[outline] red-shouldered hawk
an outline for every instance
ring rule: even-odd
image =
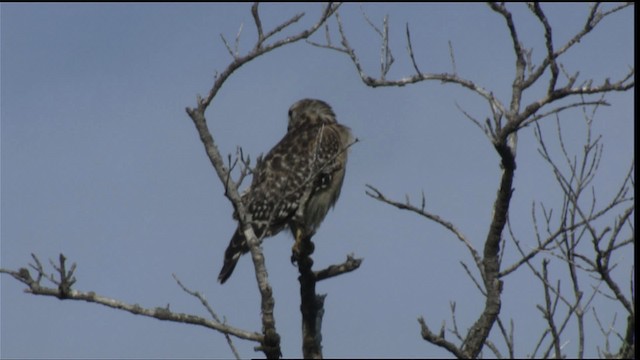
[[[323,101],[314,99],[303,99],[293,104],[289,110],[287,132],[277,145],[271,149],[265,157],[256,164],[251,185],[241,197],[247,211],[256,236],[273,236],[287,227],[291,230],[296,240],[295,248],[303,237],[313,235],[339,196],[345,173],[347,158],[347,148],[352,140],[350,129],[338,123],[331,107]],[[230,277],[241,255],[249,251],[249,247],[240,227],[238,226],[225,252],[224,263],[217,280],[223,283]]]

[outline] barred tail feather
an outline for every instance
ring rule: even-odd
[[[249,250],[247,245],[246,240],[240,229],[237,229],[232,238],[225,252],[224,263],[218,277],[218,281],[223,285],[232,274],[241,255],[245,253]]]

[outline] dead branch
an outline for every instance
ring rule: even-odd
[[[547,356],[553,351],[557,357],[560,353],[560,336],[571,318],[575,316],[578,333],[578,357],[583,357],[585,340],[584,329],[584,317],[597,293],[608,297],[599,290],[600,284],[606,284],[614,294],[610,299],[620,302],[629,313],[633,315],[634,309],[616,283],[610,276],[611,270],[616,266],[609,263],[610,257],[613,252],[631,243],[620,239],[622,225],[626,223],[635,209],[634,205],[627,207],[614,221],[613,228],[608,226],[599,232],[594,226],[596,220],[604,217],[625,203],[634,201],[633,196],[629,196],[628,184],[631,183],[633,164],[612,199],[599,209],[596,208],[596,194],[592,187],[591,200],[586,210],[582,204],[588,188],[595,177],[603,150],[599,143],[600,137],[593,138],[591,130],[597,106],[589,114],[583,106],[584,119],[587,129],[585,142],[582,147],[582,153],[577,156],[570,153],[563,140],[563,132],[557,119],[557,134],[563,159],[567,170],[563,170],[558,161],[552,157],[544,140],[540,126],[536,123],[535,135],[540,148],[539,153],[552,169],[556,180],[564,194],[558,227],[556,231],[551,230],[551,216],[545,214],[546,230],[556,245],[552,248],[545,248],[546,251],[566,264],[574,295],[573,302],[560,293],[560,289],[551,287],[545,274],[546,264],[544,262],[542,275],[529,264],[530,269],[542,283],[545,290],[545,298],[551,290],[568,308],[559,328],[550,327],[543,335],[536,351],[547,334],[551,334],[551,341],[543,356]],[[586,296],[581,287],[578,275],[579,270],[600,278],[590,295]],[[634,339],[620,336],[622,343],[620,350],[621,354],[634,348]],[[590,241],[594,250],[594,255],[586,253],[578,245],[584,241]],[[545,318],[551,324],[556,322],[547,318],[554,316],[546,306]],[[603,242],[605,235],[610,235],[609,240],[604,248],[600,246]],[[609,353],[608,335],[605,332],[606,352]],[[517,249],[522,252],[520,245],[512,234]],[[532,214],[536,224],[535,208]],[[538,226],[536,232],[539,239]]]
[[[220,322],[216,319],[210,320],[194,315],[171,311],[168,305],[164,307],[146,308],[139,305],[126,303],[122,301],[97,294],[93,291],[85,292],[73,289],[73,274],[65,269],[65,256],[60,254],[59,263],[54,266],[59,278],[54,280],[52,275],[48,275],[36,256],[31,254],[36,264],[30,266],[36,270],[36,280],[27,268],[22,268],[17,271],[5,269],[0,269],[0,273],[8,274],[27,286],[25,292],[36,295],[57,297],[62,300],[73,300],[99,304],[108,307],[119,310],[126,311],[135,315],[140,315],[166,321],[196,325],[215,330],[221,333],[242,339],[259,342],[263,342],[263,335],[255,332],[251,332],[239,329]],[[58,288],[47,287],[41,284],[43,278],[53,282]]]
[[[188,289],[178,278],[175,274],[172,274],[175,280],[182,290],[188,294],[197,298],[206,309],[214,320],[219,323],[227,323],[220,320],[218,316],[209,304],[205,297],[199,292]],[[229,346],[233,353],[235,358],[239,360],[241,358],[231,338],[227,332],[224,335],[226,339]]]
[[[363,260],[362,258],[354,258],[352,254],[348,254],[346,262],[336,265],[332,265],[324,269],[315,272],[314,275],[316,281],[321,281],[353,271],[359,268]]]
[[[321,326],[322,316],[324,312],[323,303],[325,298],[316,294],[316,286],[317,280],[312,269],[313,263],[311,256],[314,250],[314,245],[311,240],[311,236],[307,236],[300,240],[300,244],[296,258],[300,276],[299,275],[301,303],[300,308],[302,315],[302,326],[303,356],[306,360],[310,358],[317,359],[322,359],[321,330]]]
[[[439,224],[451,232],[462,242],[463,242],[471,254],[479,270],[482,272],[483,268],[481,258],[478,252],[457,227],[450,222],[441,218],[441,217],[432,213],[425,211],[425,202],[423,194],[422,207],[418,208],[412,205],[408,200],[404,203],[391,200],[387,198],[377,189],[371,185],[367,184],[366,187],[371,191],[366,191],[367,195],[377,200],[388,204],[397,207],[398,209],[411,211]]]
[[[421,334],[424,340],[428,341],[428,342],[443,348],[450,352],[455,356],[459,358],[463,358],[464,354],[460,351],[456,345],[446,340],[444,336],[444,331],[441,331],[440,334],[436,334],[431,331],[427,325],[423,317],[419,317],[418,321],[421,327]]]

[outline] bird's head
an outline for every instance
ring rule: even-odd
[[[325,101],[314,99],[302,99],[293,104],[290,108],[288,114],[288,124],[287,131],[291,131],[302,126],[312,126],[333,124],[337,123],[335,114],[330,106]]]

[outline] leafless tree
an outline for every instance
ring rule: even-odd
[[[233,162],[230,155],[226,165],[208,127],[205,113],[228,78],[242,66],[258,57],[284,46],[306,39],[314,33],[337,11],[339,4],[330,3],[324,7],[317,21],[306,29],[292,36],[283,36],[277,39],[281,32],[302,19],[305,14],[300,12],[267,32],[263,27],[258,4],[254,3],[251,10],[258,39],[249,52],[242,56],[238,50],[242,26],[232,47],[223,35],[222,39],[233,61],[221,72],[216,74],[214,83],[206,97],[198,96],[196,107],[185,110],[193,122],[208,157],[225,189],[225,195],[233,205],[249,245],[261,298],[261,312],[262,328],[260,332],[245,331],[226,324],[214,311],[200,292],[188,289],[174,274],[175,280],[182,290],[198,299],[210,314],[211,319],[171,311],[168,306],[150,309],[99,295],[92,291],[85,292],[74,289],[76,263],[67,269],[66,257],[61,253],[57,263],[50,261],[57,275],[49,273],[36,255],[32,254],[33,262],[30,266],[35,272],[35,279],[27,267],[16,270],[0,269],[1,273],[10,275],[27,286],[26,292],[36,295],[52,296],[67,300],[80,300],[163,320],[203,326],[224,334],[236,358],[240,357],[233,344],[231,337],[258,342],[256,350],[264,353],[267,358],[280,358],[282,354],[273,311],[275,302],[268,278],[261,246],[262,238],[257,238],[249,221],[237,189],[246,176],[252,171],[249,159],[244,157],[241,150]],[[334,265],[314,272],[311,256],[313,249],[311,238],[307,237],[302,243],[297,259],[300,274],[303,350],[304,358],[322,358],[321,323],[324,312],[323,303],[324,296],[316,294],[315,283],[358,269],[362,260],[349,255],[344,263]],[[231,173],[239,163],[241,168],[237,181],[232,180]],[[46,280],[57,287],[47,287],[41,283]]]
[[[462,86],[486,101],[492,116],[483,121],[465,112],[466,116],[479,127],[495,148],[501,163],[501,176],[483,249],[477,250],[468,237],[452,222],[426,209],[424,195],[418,205],[390,199],[374,186],[368,185],[367,194],[373,198],[401,209],[413,212],[442,226],[464,245],[474,259],[475,271],[463,263],[465,269],[485,298],[484,308],[467,332],[461,332],[455,319],[455,303],[451,302],[454,341],[445,338],[445,327],[435,333],[421,316],[418,320],[422,336],[426,341],[447,350],[456,357],[473,358],[481,356],[485,345],[496,357],[515,357],[512,325],[505,324],[501,316],[501,295],[503,284],[511,273],[527,268],[544,289],[543,302],[538,308],[548,325],[534,345],[531,356],[563,357],[563,336],[571,319],[576,319],[580,342],[578,357],[583,357],[585,340],[582,336],[589,313],[599,326],[607,343],[600,353],[604,356],[626,358],[635,356],[635,313],[633,269],[629,270],[630,290],[615,276],[616,254],[635,246],[633,227],[634,198],[633,165],[622,179],[619,191],[603,205],[596,206],[596,192],[591,187],[603,149],[600,139],[591,132],[596,109],[607,104],[604,95],[610,92],[631,90],[634,86],[634,68],[617,80],[606,79],[598,85],[592,78],[578,82],[578,72],[570,72],[560,61],[564,54],[592,32],[602,20],[630,6],[629,4],[617,5],[604,10],[601,4],[593,4],[582,28],[561,47],[554,43],[553,29],[540,4],[528,4],[531,13],[540,23],[544,38],[546,56],[538,63],[533,63],[530,51],[523,45],[509,8],[505,4],[493,3],[488,5],[504,23],[511,38],[515,59],[511,99],[502,101],[489,89],[458,74],[452,45],[450,45],[452,73],[431,73],[421,71],[414,53],[410,30],[406,28],[408,55],[415,71],[413,75],[394,80],[386,79],[395,60],[389,42],[389,21],[385,18],[381,28],[365,17],[382,41],[380,76],[368,76],[348,39],[336,4],[328,4],[310,27],[293,35],[283,36],[281,32],[301,20],[305,14],[298,14],[269,30],[264,30],[257,3],[250,7],[258,39],[246,54],[239,53],[240,30],[232,43],[221,37],[232,59],[225,69],[218,73],[208,94],[198,98],[195,106],[185,109],[195,127],[209,159],[225,189],[225,195],[232,204],[249,244],[261,301],[262,330],[248,331],[229,325],[218,316],[201,293],[190,289],[174,276],[181,289],[198,300],[209,313],[210,318],[175,312],[167,306],[148,308],[74,288],[76,265],[68,266],[64,254],[50,264],[55,272],[51,273],[34,254],[31,265],[17,270],[0,269],[27,286],[28,293],[68,300],[80,300],[162,320],[202,326],[219,332],[225,336],[236,358],[240,357],[233,344],[233,337],[258,343],[256,349],[269,358],[279,358],[281,354],[280,340],[273,312],[275,301],[268,278],[260,243],[251,226],[238,192],[242,180],[251,173],[250,161],[241,154],[225,162],[208,127],[205,115],[228,78],[245,64],[271,51],[302,40],[346,54],[365,84],[372,87],[399,87],[425,81],[435,81]],[[536,246],[529,250],[510,225],[509,214],[516,163],[517,135],[524,127],[535,127],[541,156],[547,163],[564,195],[558,211],[552,211],[553,204],[533,203],[532,220],[535,225]],[[303,357],[322,358],[321,329],[324,296],[316,294],[315,283],[357,269],[362,261],[351,256],[343,263],[314,271],[312,265],[313,242],[305,238],[298,263],[303,327]],[[582,152],[576,156],[564,145],[560,117],[564,110],[583,108],[587,137]],[[619,303],[626,312],[626,329],[602,323],[591,303],[596,296],[606,296]],[[557,123],[555,138],[559,140],[562,150],[559,156],[551,151],[540,123],[554,117]],[[571,294],[559,286],[559,275],[548,270],[550,262],[562,262],[571,280]],[[525,103],[522,92],[544,82],[545,89],[534,102]],[[503,252],[508,243],[520,252],[519,258],[506,266]],[[338,45],[332,44],[328,22],[332,17],[336,19],[340,40]],[[496,325],[507,349],[506,354],[488,337]],[[321,44],[307,40],[324,26],[327,41]],[[618,336],[622,345],[616,349],[610,348],[608,338]],[[230,174],[237,166],[240,174],[235,181]]]
[[[619,302],[627,314],[626,330],[621,333],[607,329],[595,318],[607,339],[613,333],[621,339],[621,347],[613,352],[607,345],[600,355],[626,358],[635,356],[635,332],[633,291],[633,268],[629,272],[631,288],[628,292],[621,288],[621,280],[613,278],[612,271],[616,264],[612,256],[634,246],[633,223],[634,202],[633,163],[615,196],[603,206],[596,206],[596,192],[589,186],[597,171],[603,148],[598,137],[594,138],[591,131],[595,109],[608,104],[603,95],[612,92],[628,91],[634,87],[634,68],[617,80],[606,79],[599,84],[591,78],[578,82],[579,72],[566,69],[561,62],[564,54],[592,32],[602,20],[628,7],[628,3],[605,8],[600,2],[592,5],[582,28],[560,47],[554,41],[553,27],[539,3],[530,3],[526,5],[541,26],[546,56],[536,64],[532,59],[532,51],[523,44],[511,10],[503,3],[488,3],[489,8],[506,24],[515,58],[511,97],[505,102],[495,96],[492,90],[458,74],[452,44],[448,43],[453,72],[435,73],[421,71],[415,55],[409,25],[405,28],[408,54],[415,73],[398,79],[387,79],[395,59],[389,41],[389,22],[387,16],[379,27],[362,11],[366,21],[381,39],[380,74],[372,77],[365,70],[345,31],[340,14],[336,12],[338,44],[333,43],[329,25],[325,26],[325,43],[309,42],[313,45],[347,54],[365,85],[372,87],[400,87],[426,81],[459,85],[486,100],[492,115],[484,121],[463,111],[464,115],[482,130],[495,149],[500,159],[502,173],[493,207],[493,214],[482,250],[478,251],[454,223],[426,209],[424,193],[419,205],[390,199],[374,186],[368,185],[368,196],[400,209],[414,212],[442,226],[466,246],[474,261],[480,281],[466,264],[462,266],[485,298],[484,308],[466,334],[459,332],[455,317],[455,303],[452,303],[453,331],[457,343],[445,338],[444,326],[435,333],[421,316],[418,320],[424,340],[445,349],[458,358],[477,358],[486,345],[497,358],[505,356],[489,338],[490,332],[497,325],[506,345],[509,357],[514,357],[513,324],[509,330],[501,319],[501,294],[506,276],[526,265],[543,285],[545,302],[538,307],[548,325],[530,356],[562,358],[567,355],[562,352],[563,333],[570,319],[576,319],[579,333],[577,357],[584,357],[584,325],[586,313],[593,298],[601,294]],[[537,244],[533,250],[526,250],[510,226],[509,215],[516,164],[517,135],[520,130],[533,125],[542,157],[549,165],[564,195],[559,216],[554,217],[551,210],[543,204],[533,205],[532,215],[536,230]],[[575,156],[564,146],[559,116],[564,110],[583,108],[587,134],[582,154]],[[564,263],[571,279],[572,297],[561,290],[557,274],[548,273],[548,256],[538,265],[535,258],[542,253],[551,255],[553,259]],[[543,138],[540,122],[553,117],[557,119],[557,135],[563,152],[559,161],[550,153]],[[503,266],[507,234],[522,256],[513,263]],[[534,101],[524,102],[523,93],[534,85],[547,83]],[[597,280],[597,285],[587,294],[584,289],[585,274]],[[604,216],[614,219],[612,224],[601,225]],[[544,217],[543,225],[538,220],[540,208]],[[601,287],[609,288],[609,295]],[[565,168],[558,162],[566,162]]]
[[[509,236],[522,256],[521,260],[503,271],[507,275],[524,262],[542,285],[544,292],[544,303],[537,307],[549,326],[542,334],[533,352],[534,357],[541,350],[544,357],[556,357],[565,356],[562,351],[563,333],[570,319],[575,318],[578,332],[578,358],[584,358],[586,315],[591,311],[602,332],[605,342],[605,349],[598,349],[603,357],[627,358],[634,357],[635,338],[634,306],[618,285],[622,277],[614,280],[613,271],[617,265],[614,259],[634,244],[632,216],[635,208],[634,197],[630,190],[633,186],[633,163],[622,180],[617,192],[601,206],[596,204],[597,194],[592,186],[603,151],[600,137],[594,137],[592,131],[594,116],[598,107],[594,106],[591,112],[584,111],[586,137],[581,153],[575,155],[570,153],[565,144],[560,120],[556,118],[558,140],[561,150],[560,161],[551,155],[538,123],[534,133],[538,142],[540,155],[548,163],[563,194],[559,215],[553,216],[549,207],[541,203],[541,211],[536,211],[535,204],[532,210],[537,246],[534,251],[528,252],[523,251],[522,243],[510,229]],[[609,336],[597,316],[596,308],[590,304],[597,295],[606,293],[601,287],[606,287],[612,294],[607,296],[620,304],[627,313],[627,327],[624,335],[616,334],[622,339],[620,348],[613,355],[609,346]],[[531,260],[536,254],[543,250],[563,263],[569,276],[571,294],[562,291],[558,274],[550,274],[548,269],[550,261],[548,257],[542,260],[541,266],[536,266]],[[581,274],[588,274],[596,281],[590,290],[584,289],[586,280]],[[540,225],[537,217],[541,212],[544,218]],[[627,226],[629,233],[622,231]]]

